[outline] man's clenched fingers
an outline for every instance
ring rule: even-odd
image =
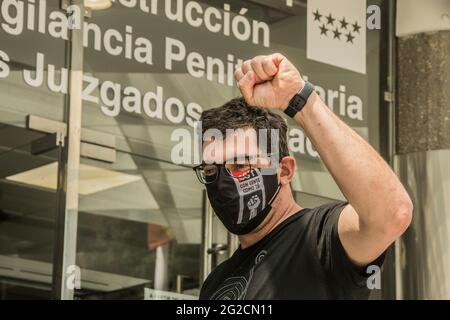
[[[252,70],[251,70],[245,74],[238,83],[238,86],[245,100],[249,103],[252,101],[253,95],[253,88],[255,84],[256,80],[256,76]]]
[[[258,56],[252,59],[251,60],[251,66],[256,75],[259,80],[264,81],[271,80],[273,75],[272,76],[268,74],[265,70],[263,65],[265,58],[264,56]]]
[[[269,58],[272,62],[278,69],[278,67],[280,64],[285,58],[283,55],[279,53],[276,53],[271,55],[270,54]]]
[[[236,81],[239,82],[244,76],[244,74],[241,67],[238,67],[235,71],[235,73],[234,73]]]
[[[252,70],[251,61],[252,60],[247,60],[243,62],[241,66],[242,72],[243,70],[244,75],[248,73],[248,72]]]
[[[278,67],[275,64],[271,56],[267,56],[263,58],[262,63],[263,68],[266,74],[270,77],[271,77],[275,76],[278,71]]]

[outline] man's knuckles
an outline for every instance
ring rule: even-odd
[[[239,81],[243,78],[244,74],[241,68],[237,68],[234,73],[235,78],[238,82]]]
[[[265,58],[262,62],[262,66],[266,74],[271,77],[275,76],[277,74],[278,70],[274,63],[269,58]]]

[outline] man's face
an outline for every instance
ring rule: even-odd
[[[276,157],[267,153],[268,147],[264,145],[267,139],[258,138],[258,134],[254,128],[244,128],[242,129],[230,130],[225,137],[210,139],[203,144],[203,161],[207,164],[225,164],[225,167],[232,176],[240,176],[244,175],[249,171],[249,167],[264,169],[269,169],[273,159],[277,159]],[[272,163],[279,163],[277,161]]]
[[[278,160],[275,162],[271,161],[270,155],[265,152],[268,148],[262,144],[255,130],[250,128],[228,132],[225,138],[219,137],[205,142],[203,146],[203,164],[198,167],[197,174],[201,182],[205,184],[212,207],[219,218],[230,232],[241,235],[246,234],[260,227],[271,211],[271,205],[280,190],[281,186],[279,179],[281,171]]]

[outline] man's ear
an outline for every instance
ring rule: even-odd
[[[281,160],[280,165],[280,182],[282,185],[289,184],[291,181],[295,172],[296,162],[295,158],[290,156],[286,156]]]

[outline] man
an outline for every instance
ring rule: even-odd
[[[264,129],[279,129],[279,160],[273,162],[270,157],[259,154],[260,148],[250,148],[258,141],[245,139],[247,154],[237,154],[234,134],[225,135],[223,141],[213,139],[203,144],[205,163],[195,168],[201,182],[205,183],[209,199],[215,212],[230,232],[239,235],[240,246],[230,259],[221,264],[211,273],[202,286],[200,299],[341,299],[368,298],[367,269],[369,265],[381,266],[385,250],[404,232],[411,222],[413,208],[409,196],[393,172],[373,148],[337,117],[325,104],[315,92],[311,84],[303,80],[298,70],[282,54],[259,56],[245,62],[234,72],[243,98],[232,100],[221,107],[205,111],[201,116],[203,133],[213,128],[225,134],[227,129],[255,130]],[[296,169],[295,159],[289,155],[286,139],[287,126],[284,119],[270,110],[280,110],[292,117],[308,136],[348,202],[337,202],[312,209],[304,208],[294,200],[290,184]],[[272,173],[261,173],[270,165],[277,169]],[[233,161],[240,157],[243,161]]]

